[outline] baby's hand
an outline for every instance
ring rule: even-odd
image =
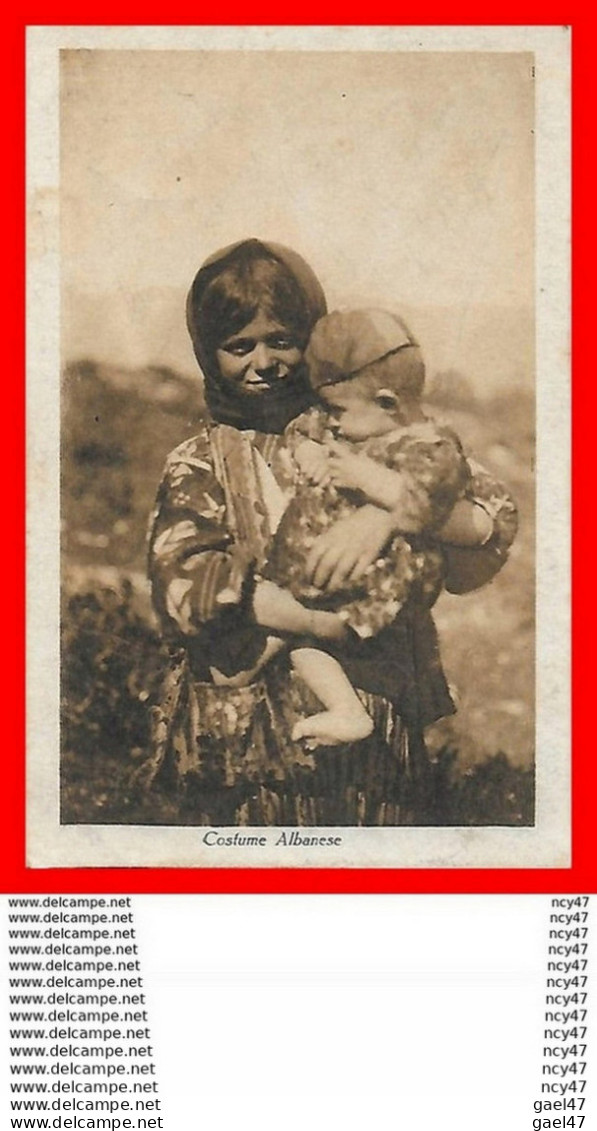
[[[347,446],[339,442],[333,442],[329,444],[330,453],[328,464],[331,481],[336,487],[361,491],[369,498],[375,498],[376,488],[380,472],[380,464],[364,454],[356,454]]]
[[[323,445],[306,438],[298,447],[295,453],[296,461],[301,472],[309,482],[322,486],[330,482],[329,462],[328,453]]]

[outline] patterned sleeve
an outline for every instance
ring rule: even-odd
[[[407,530],[419,532],[432,532],[440,529],[449,516],[457,500],[462,497],[470,482],[470,470],[464,455],[459,439],[451,429],[428,422],[422,425],[414,426],[386,446],[385,465],[400,473],[404,494],[399,510]]]
[[[241,546],[236,545],[227,524],[224,491],[214,473],[208,430],[205,426],[201,433],[175,449],[167,459],[150,525],[148,555],[148,568],[155,608],[165,627],[169,625],[185,635],[195,635],[204,624],[218,617],[224,610],[241,603],[251,571],[251,563]]]
[[[471,479],[465,496],[485,511],[492,520],[493,530],[484,544],[478,547],[460,547],[453,545],[444,545],[447,568],[446,589],[451,593],[462,594],[476,590],[494,578],[506,562],[518,528],[518,512],[514,501],[504,485],[498,481],[481,465],[470,458]]]

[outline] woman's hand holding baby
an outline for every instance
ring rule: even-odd
[[[344,588],[347,583],[358,581],[366,571],[381,555],[387,543],[395,531],[393,517],[388,511],[366,504],[350,514],[340,519],[327,531],[318,537],[307,559],[307,574],[310,581],[319,588],[328,592]]]

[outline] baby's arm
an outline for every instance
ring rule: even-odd
[[[415,532],[438,532],[451,514],[457,501],[462,498],[470,482],[471,473],[459,439],[451,429],[428,422],[420,428],[414,427],[403,444],[388,452],[388,457],[400,475],[404,485],[404,494],[394,512],[396,520],[400,521],[401,511]]]
[[[339,488],[362,492],[368,502],[392,512],[399,505],[404,492],[404,483],[399,473],[367,455],[355,451],[345,443],[333,441],[329,446],[328,466],[331,481]]]
[[[342,444],[333,444],[330,465],[332,482],[339,486],[361,491],[369,502],[392,512],[395,530],[411,534],[439,530],[450,514],[456,501],[461,497],[470,479],[470,472],[459,441],[452,431],[428,423],[414,428],[391,441],[382,449],[377,445],[383,463],[370,456],[357,454]]]

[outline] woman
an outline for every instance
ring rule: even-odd
[[[345,629],[337,614],[307,610],[287,592],[260,577],[276,526],[292,493],[292,472],[282,438],[283,428],[312,402],[303,356],[312,328],[327,309],[322,289],[310,268],[295,253],[276,245],[249,239],[215,254],[197,273],[187,301],[187,323],[205,382],[205,397],[211,420],[170,455],[158,493],[150,538],[149,567],[155,606],[172,653],[161,702],[154,710],[154,750],[140,777],[149,785],[159,773],[181,786],[187,820],[204,825],[390,825],[433,821],[423,730],[429,723],[454,710],[440,664],[435,628],[428,609],[413,601],[390,626],[346,660],[345,669],[375,723],[372,738],[347,746],[308,751],[290,739],[295,722],[319,706],[291,672],[283,640],[289,636],[339,640]],[[394,533],[391,514],[368,504],[337,524],[316,543],[310,562],[314,584],[331,590],[362,575]],[[481,499],[459,503],[441,535],[445,540],[476,548],[482,580],[499,568],[514,530],[513,505],[490,477],[484,477]],[[455,591],[475,586],[457,575],[450,585]]]

